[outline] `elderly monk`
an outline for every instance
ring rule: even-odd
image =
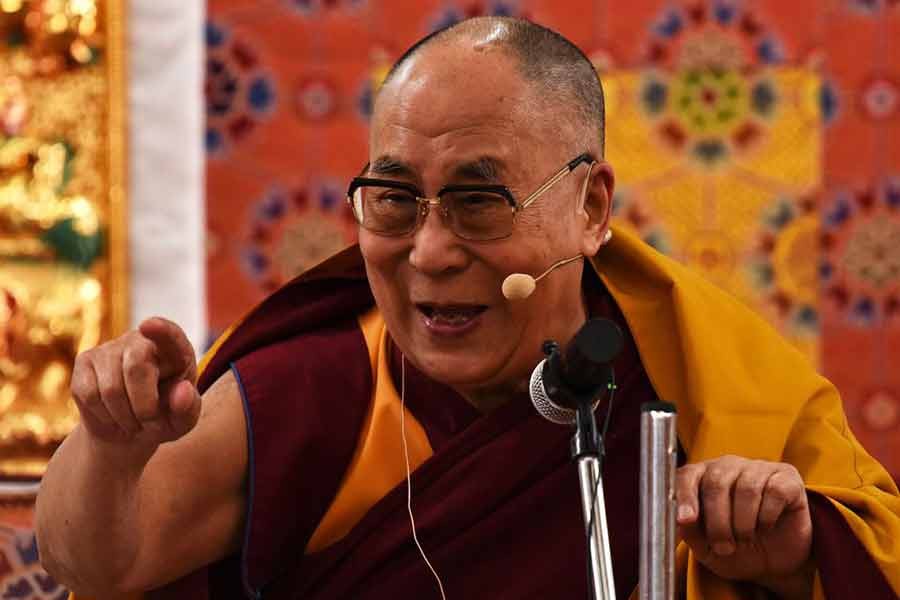
[[[679,574],[687,598],[895,598],[900,586],[900,500],[894,483],[850,434],[837,392],[760,320],[726,294],[622,232],[608,233],[614,171],[603,159],[603,97],[596,73],[579,49],[552,31],[524,21],[491,18],[467,21],[423,39],[399,60],[379,93],[372,120],[369,164],[350,186],[349,203],[360,224],[358,244],[277,291],[222,338],[198,373],[190,346],[178,326],[161,318],[79,357],[71,386],[83,419],[49,465],[36,510],[42,564],[75,593],[109,599],[145,591],[148,598],[354,598],[586,598],[584,533],[575,470],[568,457],[569,431],[536,415],[524,389],[546,338],[566,343],[589,317],[612,318],[627,332],[624,350],[615,362],[619,390],[606,439],[605,482],[616,590],[624,599],[637,584],[638,429],[640,404],[658,397],[677,403],[684,463],[678,472]],[[507,300],[500,285],[510,273],[540,274],[562,259],[584,256],[551,272],[527,299]]]

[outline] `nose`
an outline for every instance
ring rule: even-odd
[[[417,270],[425,274],[435,276],[464,269],[468,262],[468,255],[465,251],[462,240],[456,236],[444,220],[440,206],[432,205],[424,221],[413,236],[413,244],[409,256],[409,262]]]

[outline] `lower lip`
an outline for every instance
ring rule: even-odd
[[[483,316],[486,312],[483,311],[465,322],[457,325],[453,325],[443,322],[436,322],[429,317],[422,314],[424,325],[429,332],[437,336],[444,337],[458,337],[469,333],[480,325]]]

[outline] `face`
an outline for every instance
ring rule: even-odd
[[[543,340],[567,341],[585,320],[581,289],[581,262],[560,268],[538,283],[535,292],[525,300],[509,301],[501,294],[501,283],[512,273],[540,274],[557,260],[596,252],[606,228],[611,175],[606,165],[581,165],[517,216],[511,237],[482,243],[457,238],[434,207],[418,230],[406,237],[385,237],[360,228],[359,239],[373,293],[395,343],[412,363],[433,379],[449,385],[470,399],[484,392],[519,387],[540,358]],[[442,186],[454,184],[499,183],[507,186],[520,202],[569,161],[587,149],[566,141],[552,114],[536,112],[535,91],[517,75],[514,64],[500,49],[462,43],[428,48],[406,64],[381,92],[372,121],[369,176],[412,183],[428,197],[435,197]],[[587,179],[587,211],[580,197]]]

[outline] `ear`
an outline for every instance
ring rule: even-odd
[[[591,170],[585,183],[584,200],[582,211],[585,225],[583,232],[582,253],[586,256],[590,257],[595,255],[607,240],[606,235],[609,230],[615,179],[611,165],[603,160],[591,165]]]

